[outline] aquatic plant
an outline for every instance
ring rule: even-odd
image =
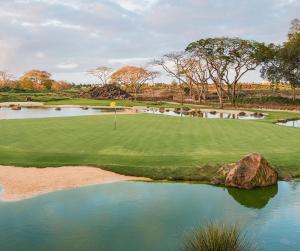
[[[230,225],[213,223],[209,223],[209,224],[196,228],[190,233],[186,235],[183,245],[181,249],[183,251],[253,251],[257,250],[255,243],[247,237],[247,235],[240,230],[236,225]]]

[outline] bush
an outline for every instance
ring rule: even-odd
[[[296,99],[295,103],[292,99],[285,97],[267,96],[263,96],[261,97],[246,97],[239,100],[239,103],[244,104],[268,104],[287,105],[292,105],[297,104],[295,105],[300,105],[300,99]]]
[[[257,250],[256,246],[248,239],[246,235],[241,232],[239,228],[234,225],[229,225],[221,224],[211,223],[201,227],[197,228],[187,235],[185,239],[183,244],[182,251],[252,251]]]

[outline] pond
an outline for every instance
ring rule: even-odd
[[[1,107],[0,110],[0,119],[17,119],[36,118],[59,117],[81,116],[88,115],[94,115],[101,114],[101,112],[110,112],[114,111],[108,108],[107,109],[83,108],[77,107],[79,108],[49,108],[35,107],[29,108],[23,107],[19,110],[13,110],[12,108],[8,107]]]
[[[190,111],[184,111],[181,113],[180,111],[176,111],[168,110],[169,109],[163,110],[148,109],[144,111],[144,113],[161,115],[176,116],[178,117],[183,116],[183,117],[190,116],[205,118],[214,119],[237,119],[250,120],[263,119],[265,116],[263,114],[257,113],[250,114],[241,112],[240,114],[236,114],[227,112],[207,111],[201,111],[201,113],[194,113]]]
[[[260,248],[267,251],[300,250],[300,183],[294,182],[279,182],[278,186],[250,191],[224,188],[198,184],[125,182],[93,186],[57,192],[48,194],[28,200],[16,202],[0,202],[0,250],[20,251],[90,250],[157,251],[178,250],[186,231],[209,221],[217,221],[233,223],[237,223],[243,228],[257,241]]]
[[[276,124],[283,126],[293,127],[300,128],[300,120],[292,120],[290,121],[280,122]]]

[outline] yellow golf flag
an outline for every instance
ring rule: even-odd
[[[110,105],[111,108],[115,108],[116,106],[116,102],[111,102]]]

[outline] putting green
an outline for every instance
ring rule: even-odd
[[[214,175],[219,165],[237,161],[243,156],[252,152],[258,152],[264,155],[275,168],[279,171],[281,176],[289,174],[300,175],[300,129],[283,127],[261,121],[252,121],[209,119],[172,117],[158,115],[141,114],[137,115],[118,115],[118,130],[113,129],[114,116],[94,116],[17,120],[0,120],[0,164],[10,165],[43,167],[48,166],[77,165],[92,165],[125,174],[150,177],[158,179],[195,179],[204,180]]]

